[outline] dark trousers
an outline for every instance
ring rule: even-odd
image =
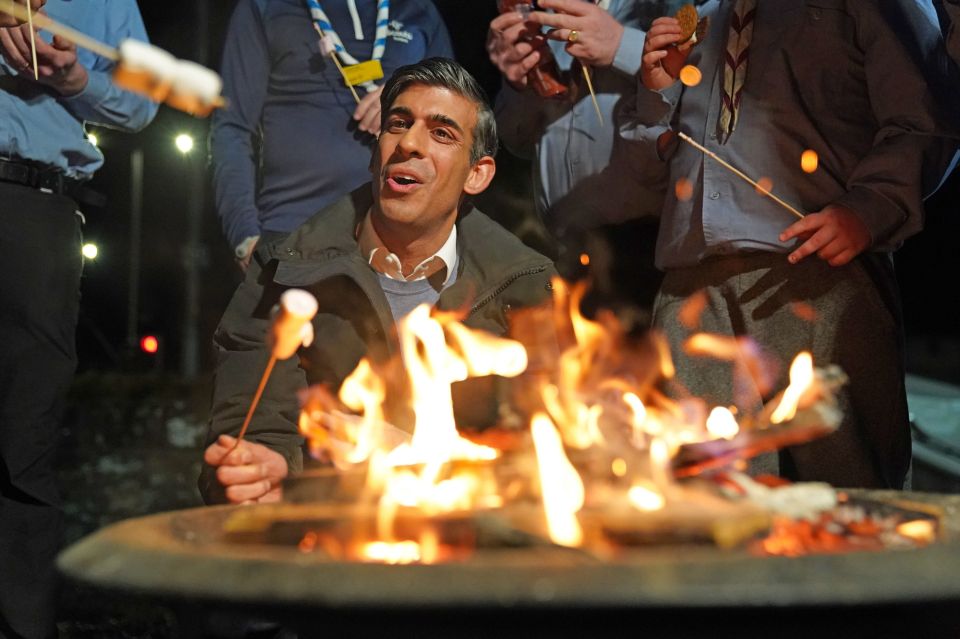
[[[80,221],[72,199],[0,181],[0,637],[49,637],[55,630],[54,605],[54,561],[61,542],[62,516],[54,467],[56,444],[62,407],[76,364],[75,333],[79,303],[79,288],[82,266]]]
[[[789,364],[800,350],[810,351],[816,365],[838,364],[850,379],[837,398],[844,417],[836,433],[755,461],[750,470],[757,473],[778,473],[794,481],[825,481],[839,487],[902,488],[912,453],[905,388],[899,296],[888,256],[869,253],[842,267],[832,267],[813,255],[795,266],[788,263],[784,254],[758,252],[708,260],[695,267],[667,272],[657,298],[654,322],[669,339],[676,365],[675,394],[689,394],[706,399],[711,405],[735,405],[743,412],[753,412],[775,392],[787,387]],[[700,331],[730,336],[750,336],[765,355],[760,366],[687,354],[682,346],[689,336]],[[704,293],[705,307],[693,326],[680,320],[685,301],[700,290]]]

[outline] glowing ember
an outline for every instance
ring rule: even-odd
[[[755,189],[758,194],[764,196],[770,195],[772,191],[773,187],[773,182],[770,178],[766,177],[762,177],[757,180]]]
[[[732,439],[739,433],[739,427],[735,418],[729,409],[722,407],[715,407],[711,412],[707,419],[706,426],[709,433],[715,437],[725,439]]]
[[[582,543],[583,533],[575,514],[582,508],[585,495],[583,482],[565,454],[560,436],[553,424],[546,415],[539,413],[533,417],[531,427],[538,465],[540,485],[550,538],[557,544],[567,546],[578,546]]]
[[[694,187],[691,181],[685,178],[679,178],[675,185],[675,192],[676,198],[680,201],[688,201],[693,197]]]
[[[414,541],[391,542],[378,542],[365,543],[361,551],[361,557],[367,561],[391,564],[408,564],[422,562],[420,545]]]
[[[692,65],[687,65],[681,68],[679,76],[680,79],[683,84],[689,87],[693,87],[699,84],[702,79],[702,74],[698,68]]]
[[[912,540],[922,543],[931,543],[936,540],[937,533],[936,528],[933,522],[929,520],[915,520],[899,524],[896,529],[897,533]]]
[[[809,149],[803,152],[801,156],[801,167],[804,172],[809,173],[813,173],[817,170],[819,162],[818,154],[814,151]]]
[[[581,265],[586,266],[590,265],[590,258],[588,254],[583,252],[580,256],[580,261]]]
[[[628,498],[631,504],[639,510],[644,511],[655,511],[664,508],[666,501],[664,497],[657,488],[648,482],[640,482],[631,487],[628,492]]]
[[[788,388],[784,391],[782,400],[770,418],[771,423],[778,424],[788,421],[795,416],[800,400],[804,393],[810,386],[814,379],[812,356],[807,352],[801,352],[794,360],[791,366],[789,375],[790,381]]]

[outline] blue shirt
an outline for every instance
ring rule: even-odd
[[[150,122],[156,113],[158,107],[147,99],[114,86],[110,76],[115,63],[84,49],[78,49],[78,62],[88,70],[89,82],[79,94],[64,98],[52,89],[26,78],[13,78],[18,75],[4,60],[0,60],[0,135],[0,157],[29,160],[61,169],[69,176],[81,179],[89,178],[103,163],[103,154],[87,140],[83,126],[84,121],[131,131],[142,129]],[[135,0],[48,0],[44,8],[51,18],[109,45],[117,46],[126,38],[147,41],[147,35]],[[50,34],[41,31],[41,37],[49,42]],[[15,84],[17,88],[12,93],[7,89]]]
[[[758,3],[738,124],[727,143],[719,144],[716,133],[720,106],[720,81],[731,0],[710,0],[700,13],[712,16],[707,38],[695,47],[686,62],[702,70],[702,82],[691,88],[677,83],[660,93],[639,87],[635,109],[623,112],[621,135],[638,143],[635,160],[648,176],[670,169],[656,252],[656,264],[661,270],[695,265],[708,257],[746,251],[790,252],[798,243],[781,243],[778,235],[798,218],[691,146],[678,140],[670,152],[669,163],[660,162],[656,149],[656,138],[668,128],[684,132],[755,180],[765,176],[772,181],[772,192],[804,213],[814,213],[835,202],[856,212],[872,233],[872,250],[891,250],[922,227],[924,183],[925,160],[943,156],[942,124],[921,70],[875,4],[858,0],[813,1],[765,0]],[[800,157],[807,148],[819,154],[819,168],[810,175],[801,172]],[[673,186],[683,178],[693,186],[692,198],[678,198]]]
[[[314,214],[370,179],[369,167],[373,137],[357,130],[352,115],[357,105],[334,64],[320,52],[320,44],[304,0],[240,0],[230,23],[223,54],[222,73],[229,107],[215,113],[211,139],[216,203],[222,226],[232,248],[248,237],[260,235],[261,231],[290,232]],[[452,57],[453,53],[447,29],[430,0],[392,0],[383,66],[386,78],[397,68],[433,56]],[[357,0],[356,5],[363,39],[358,39],[347,3],[340,0],[320,1],[348,52],[361,63],[372,58],[377,0]]]
[[[537,209],[549,227],[555,230],[577,226],[586,227],[615,222],[639,214],[638,207],[653,197],[659,203],[661,198],[647,191],[628,166],[618,163],[613,156],[616,133],[614,110],[620,100],[635,93],[636,75],[640,67],[646,29],[655,17],[673,14],[684,2],[680,0],[611,0],[606,10],[625,28],[611,67],[591,69],[592,81],[603,118],[601,125],[580,70],[570,80],[577,85],[568,98],[542,99],[529,88],[520,93],[505,82],[496,99],[498,129],[505,146],[517,156],[533,159],[535,201]],[[574,60],[565,50],[565,43],[550,41],[550,47],[561,71],[571,71]]]

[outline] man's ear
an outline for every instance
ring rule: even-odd
[[[496,172],[496,166],[494,158],[490,156],[482,156],[472,167],[463,188],[464,193],[468,195],[476,195],[484,191],[490,184]]]

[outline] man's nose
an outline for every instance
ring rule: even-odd
[[[398,146],[406,156],[422,156],[425,142],[425,137],[428,133],[426,126],[421,123],[414,123],[405,131],[398,142]]]

